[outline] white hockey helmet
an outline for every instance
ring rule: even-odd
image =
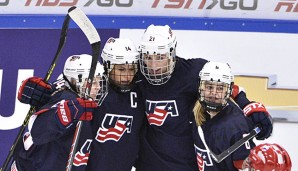
[[[166,83],[170,78],[175,66],[176,48],[177,44],[176,37],[173,32],[171,28],[167,25],[161,26],[150,25],[145,31],[141,39],[139,50],[141,54],[140,61],[140,68],[142,73],[151,85],[160,85]],[[152,64],[152,62],[155,63],[156,64]]]
[[[226,106],[228,98],[230,97],[232,91],[232,87],[234,79],[230,66],[226,63],[214,62],[207,62],[202,69],[199,74],[200,81],[198,91],[199,100],[204,108],[208,111],[219,111],[224,107]]]
[[[108,39],[103,49],[101,56],[103,59],[103,61],[109,61],[110,64],[130,64],[137,63],[139,58],[139,54],[133,42],[129,39],[117,38],[112,38],[112,37]]]
[[[126,92],[130,90],[134,84],[135,83],[135,79],[134,77],[137,71],[137,66],[139,58],[139,53],[136,48],[133,42],[129,39],[118,38],[114,38],[110,37],[107,41],[103,49],[101,56],[102,57],[105,68],[107,71],[109,76],[109,80],[111,87],[120,92]],[[129,77],[134,78],[130,81],[132,82],[126,82],[124,83],[120,81],[114,81],[115,75],[116,77],[115,72],[112,72],[115,65],[128,65],[126,66],[135,71],[129,73],[129,76],[127,73],[123,75],[117,75],[117,77],[124,79],[126,79],[123,77]]]
[[[73,55],[67,58],[67,59],[64,66],[63,73],[63,77],[65,80],[65,86],[66,86],[78,93],[80,97],[85,97],[85,91],[86,87],[85,86],[86,84],[84,83],[88,78],[90,70],[92,58],[92,56],[87,54],[82,54],[80,55]],[[100,81],[100,88],[98,91],[104,98],[107,92],[106,77],[104,73],[103,65],[99,63],[97,63],[95,74],[100,76],[100,79],[97,79],[93,78],[94,81]],[[101,97],[94,95],[95,101],[100,99]],[[93,87],[91,88],[97,88],[95,87],[91,86]],[[90,96],[92,96],[91,93]]]
[[[83,80],[87,79],[89,74],[92,58],[93,57],[87,54],[82,54],[80,55],[73,55],[67,58],[67,59],[64,66],[63,73],[63,74],[66,79],[66,86],[70,87],[71,88],[75,91],[79,93],[80,91],[79,87],[80,88],[82,81]]]

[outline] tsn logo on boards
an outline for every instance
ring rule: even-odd
[[[72,0],[68,1],[62,0],[26,0],[25,6],[64,6],[68,7],[75,6],[77,5],[79,0]],[[87,7],[94,4],[98,5],[96,6],[105,7],[110,7],[115,5],[117,7],[131,7],[133,4],[133,0],[127,0],[124,2],[120,0],[89,0],[82,6]],[[9,0],[5,0],[7,1],[8,4],[9,2]]]
[[[274,11],[277,12],[281,11],[286,12],[298,12],[298,1],[296,0],[296,3],[295,0],[284,0],[279,2],[278,3]]]
[[[212,2],[208,3],[205,2],[208,0],[201,0],[198,4],[197,1],[189,0],[154,0],[152,5],[151,6],[152,8],[156,8],[161,5],[164,4],[163,8],[181,8],[188,9],[192,7],[198,6],[198,9],[213,9],[214,7],[219,5],[220,8],[224,10],[234,10],[238,8],[242,10],[256,10],[257,8],[258,0],[253,0],[253,2],[250,0],[248,3],[248,0],[212,0]],[[64,0],[26,0],[25,5],[26,6],[61,6],[68,7],[75,6],[78,4],[79,0],[72,0],[68,1]],[[88,7],[95,4],[98,6],[103,7],[110,7],[115,5],[117,7],[131,7],[133,4],[133,0],[125,0],[123,3],[123,0],[89,0],[82,6],[87,7]],[[5,1],[0,2],[0,6],[6,6],[9,4],[9,0],[3,0]]]
[[[153,5],[152,3],[152,8],[155,8],[163,6],[163,8],[180,8],[187,9],[191,8],[204,9],[212,9],[217,6],[224,10],[234,10],[239,8],[241,10],[257,10],[258,0],[213,0],[206,2],[207,0],[194,1],[192,0],[167,0],[167,2],[164,1],[166,0],[154,0]]]

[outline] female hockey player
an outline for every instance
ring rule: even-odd
[[[23,82],[19,90],[18,99],[26,102],[30,104],[33,103],[39,105],[40,109],[31,116],[28,126],[28,132],[24,133],[23,142],[17,145],[14,157],[15,160],[12,165],[12,169],[21,171],[26,170],[34,171],[40,170],[44,171],[49,170],[65,170],[74,134],[76,122],[79,120],[86,121],[92,120],[92,112],[99,104],[106,93],[106,81],[103,72],[104,70],[102,65],[98,63],[96,73],[99,74],[95,77],[90,95],[92,99],[84,99],[85,83],[88,77],[91,64],[92,56],[84,54],[82,55],[75,55],[71,56],[66,60],[63,71],[63,80],[59,80],[51,86],[43,82],[41,78],[33,77],[29,78]],[[73,170],[83,170],[87,163],[90,150],[90,145],[93,138],[90,124],[84,124],[73,163]],[[49,93],[53,88],[55,90],[44,105],[46,100],[41,101],[37,99],[45,95],[45,88]],[[29,99],[28,92],[35,91],[30,93],[35,94],[35,102]],[[35,89],[31,89],[30,86],[35,87]]]
[[[87,170],[106,170],[110,171],[117,170],[125,170],[130,171],[136,159],[139,148],[140,131],[143,123],[144,113],[144,108],[140,101],[139,93],[135,83],[139,54],[131,40],[115,38],[110,38],[105,45],[102,55],[105,70],[108,74],[109,92],[105,99],[98,109],[95,109],[92,122],[93,136],[95,139],[92,143],[90,156]],[[31,81],[29,85],[27,82],[28,91],[20,91],[19,94],[24,94],[20,100],[22,102],[40,106],[43,103],[48,99],[49,86],[40,79],[39,81]],[[117,165],[114,164],[116,160]]]
[[[135,76],[137,69],[139,54],[135,46],[132,41],[128,39],[110,38],[106,43],[103,49],[101,57],[102,57],[104,66],[108,74],[109,92],[99,109],[94,111],[94,118],[92,122],[93,132],[95,138],[91,146],[91,151],[87,168],[87,170],[116,171],[131,171],[132,168],[137,158],[139,149],[140,131],[143,123],[144,113],[144,109],[143,104],[139,103],[140,99],[138,90],[135,84]]]
[[[289,156],[285,149],[276,144],[262,144],[255,147],[255,145],[252,140],[249,141],[244,144],[222,161],[218,163],[214,160],[209,152],[209,150],[216,154],[220,154],[249,133],[252,125],[251,120],[244,116],[243,112],[235,103],[231,98],[233,81],[234,77],[228,64],[216,62],[207,62],[199,74],[200,80],[198,91],[198,99],[193,110],[195,120],[193,123],[193,131],[195,151],[197,158],[198,170],[203,171],[220,171],[225,170],[234,171],[245,169],[266,171],[264,170],[287,171],[291,170],[291,161]]]
[[[149,125],[146,130],[147,132],[143,138],[139,161],[136,169],[141,171],[154,170],[171,170],[184,171],[197,170],[196,157],[194,153],[193,140],[191,132],[191,127],[189,122],[192,117],[192,110],[196,99],[198,79],[198,75],[203,66],[207,61],[199,58],[186,60],[176,56],[176,47],[177,43],[176,36],[168,25],[162,26],[158,26],[150,25],[143,34],[140,45],[140,70],[142,74],[139,74],[140,81],[137,83],[140,88],[146,109],[145,110]],[[259,134],[258,139],[264,139],[269,137],[272,131],[272,123],[268,114],[262,110],[256,109],[248,116],[253,120],[255,125],[262,125],[262,132]],[[243,108],[250,104],[243,92],[238,93],[235,89],[235,98],[237,103]]]
[[[149,124],[142,142],[142,148],[137,170],[197,170],[196,157],[194,153],[193,140],[191,133],[191,127],[189,123],[192,113],[192,109],[196,100],[197,85],[198,81],[197,75],[207,61],[202,59],[194,59],[186,60],[175,56],[176,48],[176,38],[171,29],[167,26],[158,26],[150,25],[147,29],[142,37],[140,48],[141,56],[140,61],[140,71],[137,75],[141,79],[137,82],[142,92],[142,101],[146,103],[146,114]],[[269,137],[272,131],[272,123],[269,116],[262,110],[257,108],[252,111],[248,117],[252,119],[254,123],[262,126],[262,132],[258,135],[257,139],[264,139]],[[247,99],[244,92],[240,92],[235,89],[233,94],[237,103],[242,109],[251,104]],[[39,102],[43,101],[39,97],[47,97],[39,95],[32,98]],[[164,66],[159,66],[161,61],[166,61]],[[148,58],[144,58],[147,54]],[[41,91],[42,95],[45,91]]]
[[[216,154],[220,154],[227,149],[237,141],[241,139],[253,129],[251,120],[245,116],[242,110],[230,99],[234,77],[228,64],[216,62],[207,62],[199,74],[200,81],[198,88],[198,99],[193,110],[195,121],[193,128],[196,155],[198,166],[200,171],[218,171],[227,170],[231,171],[241,169],[236,167],[247,158],[251,150],[255,145],[252,140],[242,146],[220,163],[215,162],[208,152],[209,149]],[[200,128],[204,135],[198,133]]]

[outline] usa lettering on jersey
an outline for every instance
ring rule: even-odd
[[[65,123],[69,123],[69,120],[66,114],[65,108],[64,105],[65,100],[62,100],[59,105],[60,106],[59,110],[60,109],[59,115],[60,114],[62,119]]]
[[[170,117],[175,117],[179,116],[179,114],[177,108],[176,101],[174,100],[160,101],[156,101],[146,100],[146,113],[148,121],[150,125],[162,126],[164,123],[168,115],[172,116]]]
[[[125,133],[131,133],[132,126],[133,122],[133,116],[123,115],[110,114],[106,114],[103,120],[100,128],[98,129],[97,134],[95,139],[99,142],[105,142],[109,140],[118,142]]]
[[[78,151],[75,155],[73,163],[74,166],[88,165],[87,164],[89,157],[90,153],[90,149],[92,141],[92,139],[87,139],[81,148],[80,151]]]
[[[210,155],[206,149],[202,149],[198,147],[195,144],[194,147],[195,145],[195,150],[197,161],[198,167],[200,171],[204,171],[206,165],[207,166],[213,166],[213,163]]]

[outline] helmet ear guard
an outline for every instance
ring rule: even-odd
[[[231,97],[233,90],[234,81],[233,83],[232,81],[229,87],[229,92],[228,90],[229,94],[228,93],[229,97]]]
[[[176,58],[177,60],[176,55],[176,44],[174,49],[172,46],[170,49],[170,55],[173,59],[173,62],[176,62]],[[176,43],[177,45],[177,42]]]

